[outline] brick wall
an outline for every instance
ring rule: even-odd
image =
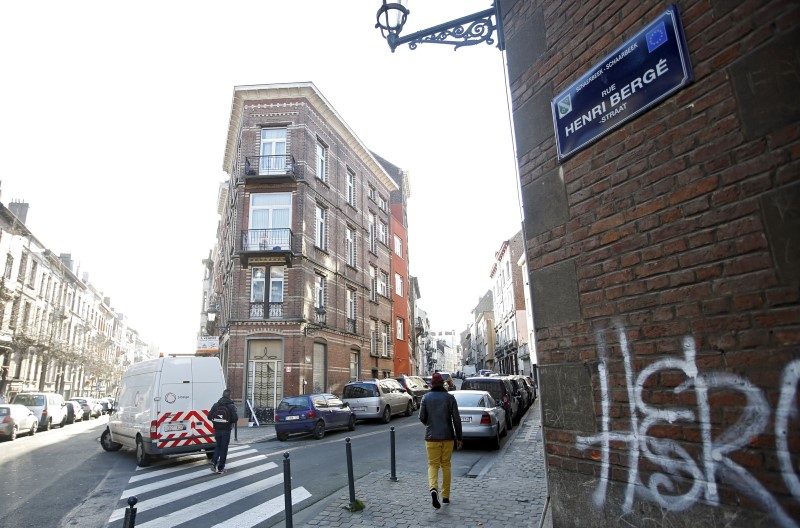
[[[796,526],[800,513],[800,420],[797,391],[800,372],[800,102],[799,5],[795,2],[679,1],[695,82],[562,163],[557,162],[550,100],[666,9],[663,3],[651,1],[532,2],[502,1],[511,89],[541,381],[541,398],[553,520],[557,526],[733,525]]]

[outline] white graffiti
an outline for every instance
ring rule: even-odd
[[[623,513],[632,512],[635,496],[654,502],[668,511],[683,511],[699,501],[712,506],[719,506],[718,482],[724,482],[750,497],[782,527],[798,527],[797,523],[781,507],[767,489],[746,469],[730,458],[731,454],[745,447],[768,427],[771,414],[769,403],[762,390],[743,377],[734,374],[718,372],[702,373],[697,370],[694,339],[686,337],[683,342],[683,358],[668,358],[652,362],[636,376],[626,335],[621,328],[617,332],[622,355],[630,416],[630,431],[611,431],[611,396],[607,349],[604,333],[598,332],[596,337],[600,354],[599,374],[602,418],[598,435],[576,437],[577,447],[583,451],[598,446],[601,464],[600,481],[593,495],[594,504],[599,507],[604,505],[610,476],[612,447],[624,447],[628,459],[619,463],[627,473]],[[781,382],[780,398],[775,411],[775,449],[784,482],[794,499],[800,501],[800,480],[792,465],[788,439],[790,420],[798,418],[797,393],[800,376],[800,360],[794,360],[785,366]],[[693,407],[660,408],[645,401],[644,393],[648,380],[664,371],[680,371],[687,379],[671,391],[677,396],[688,391],[694,391],[695,403]],[[742,411],[735,424],[713,436],[709,392],[720,390],[736,391],[744,397]],[[696,424],[700,434],[699,450],[692,454],[680,442],[647,433],[660,426],[676,426],[685,423]],[[639,473],[639,463],[643,460],[655,469],[644,484]]]

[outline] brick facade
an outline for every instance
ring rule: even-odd
[[[663,12],[667,5],[652,1],[551,2],[510,0],[502,1],[529,267],[540,373],[542,413],[553,524],[557,526],[797,526],[800,515],[800,420],[797,389],[800,378],[800,109],[797,96],[800,91],[800,6],[797,2],[690,0],[678,3],[695,77],[691,84],[563,162],[558,163],[550,102],[557,94]]]

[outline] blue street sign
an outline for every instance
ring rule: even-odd
[[[693,75],[687,47],[678,11],[676,5],[670,5],[666,11],[638,33],[593,67],[565,90],[558,94],[551,103],[559,161],[563,160],[655,105],[692,81]]]

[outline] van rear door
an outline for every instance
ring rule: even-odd
[[[157,414],[155,427],[158,449],[174,447],[196,443],[193,423],[199,419],[193,405],[193,390],[192,357],[166,357],[163,362],[157,395]],[[151,438],[153,433],[151,429]]]

